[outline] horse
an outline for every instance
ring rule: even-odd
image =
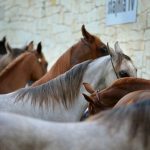
[[[89,96],[85,94],[83,94],[85,98],[89,103],[88,110],[90,112],[85,112],[90,114],[88,115],[92,115],[97,113],[103,110],[114,107],[114,106],[122,97],[131,92],[137,91],[140,90],[146,90],[150,89],[150,80],[145,79],[141,78],[130,77],[127,77],[123,78],[116,80],[113,84],[106,88],[100,91],[95,91],[93,87],[89,84],[88,83],[84,83],[85,90],[86,89],[91,95]]]
[[[47,71],[47,62],[42,52],[42,47],[41,43],[39,43],[36,50],[32,51],[24,52],[5,67],[0,73],[0,94],[2,94],[12,92],[20,88],[25,86],[29,80],[35,81],[42,77]]]
[[[82,25],[81,29],[83,37],[81,40],[72,46],[64,53],[60,56],[48,72],[39,80],[34,83],[33,83],[32,87],[37,86],[47,82],[48,81],[56,77],[61,74],[62,74],[71,68],[75,65],[84,61],[91,59],[96,59],[96,58],[108,55],[108,53],[106,45],[96,36],[89,33],[86,29],[84,25]]]
[[[123,105],[127,105],[132,104],[136,102],[141,101],[147,99],[147,100],[150,99],[150,89],[148,90],[142,90],[131,92],[123,97],[118,101],[114,107],[119,107]]]
[[[13,60],[18,56],[26,51],[30,51],[33,50],[33,41],[30,42],[30,43],[22,48],[11,48],[11,46],[7,43],[5,43],[4,47],[5,45],[5,50],[7,51],[6,54],[2,55],[1,54],[0,61],[0,72]]]
[[[91,150],[150,150],[150,133],[149,129],[150,119],[150,101],[145,100],[131,105],[125,106],[120,107],[105,111],[92,117],[87,120],[83,122],[73,123],[63,123],[49,122],[37,119],[11,113],[0,112],[0,149],[3,150],[21,150],[19,149],[28,150],[84,150],[82,149]]]
[[[50,81],[44,84],[34,87],[24,88],[8,94],[0,95],[0,111],[5,111],[17,113],[38,118],[45,120],[61,122],[72,122],[79,121],[82,113],[87,106],[87,102],[83,99],[82,93],[86,91],[82,86],[82,82],[88,82],[92,84],[96,88],[102,89],[109,86],[113,81],[117,79],[116,73],[120,77],[124,76],[125,73],[128,76],[136,76],[136,69],[132,61],[128,56],[123,53],[121,49],[118,48],[118,42],[115,45],[115,51],[111,50],[111,57],[110,55],[99,58],[95,60],[88,60],[79,64],[75,65],[72,69]],[[121,73],[124,72],[124,74]],[[112,65],[113,62],[113,67]]]

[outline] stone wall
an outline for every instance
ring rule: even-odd
[[[112,47],[116,41],[120,41],[120,46],[127,55],[131,56],[135,63],[138,68],[138,76],[150,79],[150,0],[138,0],[137,23],[124,24],[120,25],[106,26],[105,21],[105,0],[39,0],[4,0],[6,1],[0,0],[0,38],[6,35],[8,40],[12,46],[22,46],[32,40],[34,40],[36,44],[40,41],[42,41],[44,52],[49,62],[49,67],[55,62],[58,57],[72,45],[82,37],[80,30],[82,24],[86,24],[85,25],[88,31],[99,36],[105,43],[109,42]]]

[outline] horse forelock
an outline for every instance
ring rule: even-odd
[[[35,87],[31,87],[22,89],[18,91],[17,91],[16,95],[13,95],[13,97],[15,96],[16,101],[26,101],[30,100],[32,105],[39,105],[39,107],[44,107],[45,105],[48,109],[49,107],[49,105],[55,106],[55,103],[61,103],[66,109],[70,107],[74,103],[75,99],[79,94],[80,88],[81,83],[82,85],[82,79],[85,72],[86,71],[89,64],[90,62],[91,64],[91,60],[89,60],[75,66],[69,71],[57,77],[42,85]]]
[[[119,129],[120,131],[126,122],[124,121],[129,121],[128,136],[130,137],[128,138],[130,142],[140,135],[137,133],[140,133],[141,140],[143,143],[143,147],[147,147],[149,143],[150,137],[149,127],[150,121],[150,99],[146,99],[144,100],[143,100],[127,106],[123,106],[106,111],[104,111],[90,118],[89,121],[93,121],[91,120],[97,121],[98,124],[101,123],[101,119],[104,123],[107,123],[104,125],[108,125],[109,129],[110,129],[114,128],[117,133]]]

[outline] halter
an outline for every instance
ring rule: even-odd
[[[111,55],[108,43],[107,42],[107,46],[108,52],[111,58],[111,63],[114,71],[117,78],[118,80],[119,78],[119,77],[115,69],[112,58],[112,55]],[[100,90],[98,90],[100,89],[96,90],[96,98],[97,98],[100,103],[101,101],[101,104],[105,104],[100,100],[100,96],[99,98],[98,93]]]
[[[111,58],[111,63],[114,71],[117,78],[118,80],[119,78],[119,77],[115,69],[112,58],[112,55],[111,55],[108,43],[107,42],[107,46],[108,52]]]

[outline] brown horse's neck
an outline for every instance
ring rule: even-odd
[[[28,56],[32,55],[31,53],[27,52],[23,54],[14,60],[11,64],[7,66],[5,70],[1,72],[0,77],[0,93],[8,93],[25,86],[28,80],[30,80],[30,73],[31,75],[30,71],[31,67],[32,67],[32,63],[29,64],[30,61],[31,63],[32,58]],[[30,66],[30,69],[29,68]]]
[[[127,78],[121,79],[120,80],[119,82],[116,82],[116,84],[112,85],[112,88],[115,88],[119,90],[122,90],[130,92],[137,90],[144,90],[148,88],[150,88],[150,80],[143,79],[141,78],[136,78],[131,77]]]
[[[150,89],[150,80],[143,79],[137,78],[128,78],[130,79],[126,79],[122,80],[122,78],[118,83],[117,81],[115,85],[115,83],[111,86],[109,88],[105,89],[99,93],[99,96],[102,101],[108,105],[112,107],[113,106],[124,96],[129,93],[134,91],[141,90],[145,90]]]

